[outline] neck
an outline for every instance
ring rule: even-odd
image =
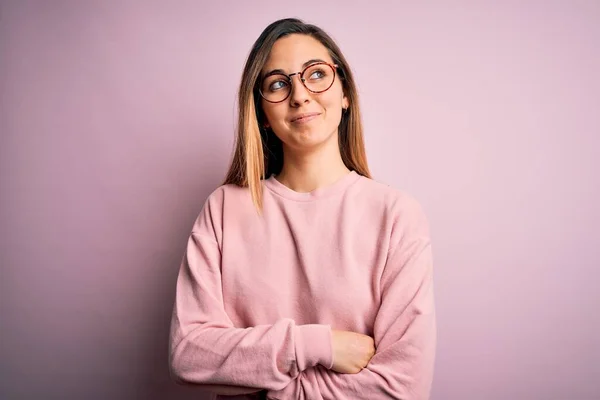
[[[287,148],[284,144],[284,164],[281,172],[277,175],[276,179],[281,183],[291,189],[298,192],[311,192],[319,188],[327,186],[334,183],[350,172],[343,162],[340,153],[337,134],[335,134],[322,146],[309,152],[301,152]]]

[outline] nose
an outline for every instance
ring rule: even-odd
[[[306,88],[303,83],[300,74],[291,74],[295,76],[289,76],[292,82],[291,86],[290,101],[290,105],[297,107],[304,103],[308,102],[310,99],[310,92]],[[296,77],[298,78],[295,82],[294,79]]]

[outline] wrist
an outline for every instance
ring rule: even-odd
[[[296,326],[295,346],[296,352],[296,360],[298,368],[301,371],[319,364],[326,368],[331,369],[333,363],[332,334],[330,325],[312,324],[304,325]]]

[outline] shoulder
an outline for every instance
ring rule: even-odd
[[[404,227],[417,230],[428,231],[428,220],[423,206],[420,200],[411,193],[388,184],[377,180],[363,177],[360,188],[361,196],[371,205],[377,207],[382,207],[385,214],[386,219],[392,223],[395,230],[398,230]]]
[[[205,203],[205,207],[208,207],[222,209],[225,205],[230,204],[236,206],[240,204],[240,203],[251,202],[250,192],[248,187],[243,187],[232,184],[227,184],[223,185],[220,185],[211,192],[206,199]]]
[[[419,200],[412,194],[407,191],[397,188],[389,184],[370,178],[362,177],[361,182],[360,190],[363,196],[367,199],[385,205],[386,209],[395,214],[399,213],[414,212],[423,212],[423,208]]]
[[[242,214],[254,210],[254,206],[249,188],[240,186],[233,184],[225,184],[217,187],[209,194],[205,201],[203,208],[203,212],[209,214],[213,219],[236,218]]]
[[[221,185],[216,188],[206,197],[199,214],[194,224],[193,230],[209,230],[217,233],[221,231],[224,218],[231,213],[231,210],[238,210],[245,205],[252,205],[249,189],[231,184]]]

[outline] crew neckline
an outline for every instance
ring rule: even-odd
[[[358,180],[362,176],[352,169],[350,172],[331,184],[316,189],[310,192],[297,192],[286,186],[277,180],[275,174],[272,174],[269,178],[264,180],[265,186],[270,190],[280,196],[295,201],[314,201],[334,194],[342,191]]]

